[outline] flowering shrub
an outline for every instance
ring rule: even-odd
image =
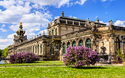
[[[96,62],[97,61],[101,60],[100,59],[97,53],[97,52],[91,50],[93,49],[87,48],[82,45],[83,46],[75,47],[77,46],[73,47],[69,47],[67,50],[67,52],[64,56],[63,61],[66,66],[81,67],[85,65],[90,65],[90,64],[94,65]]]
[[[21,53],[15,54],[10,56],[10,62],[13,63],[33,63],[31,62],[35,61],[39,60],[39,57],[33,53],[27,52],[23,52],[25,53]]]

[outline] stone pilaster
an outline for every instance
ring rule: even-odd
[[[41,49],[40,45],[41,46],[39,43],[39,54],[40,56]]]
[[[43,56],[46,56],[46,42],[44,40],[43,45]]]

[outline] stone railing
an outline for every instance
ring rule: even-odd
[[[113,26],[113,30],[118,30],[125,31],[125,27]]]

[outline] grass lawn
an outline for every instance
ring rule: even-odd
[[[37,61],[33,63],[24,63],[18,64],[20,63],[14,64],[0,64],[0,67],[7,66],[51,66],[56,65],[54,66],[59,65],[64,65],[63,61]]]
[[[0,78],[125,78],[125,67],[123,66],[99,66],[97,67],[84,67],[80,69],[76,68],[62,67],[10,67],[0,68]]]
[[[0,65],[0,78],[125,78],[125,67],[123,66],[96,66],[84,67],[80,69],[81,68],[72,68],[64,66],[60,67],[56,66],[52,67],[47,67],[46,65],[50,66],[57,65],[64,65],[62,61],[38,61],[34,63],[29,63],[25,64],[27,63],[17,64],[4,64]],[[31,67],[20,67],[21,66],[33,66]],[[10,66],[14,66],[16,67],[9,67]],[[44,67],[37,67],[39,66],[43,66]],[[3,66],[7,66],[7,67],[3,67]],[[19,66],[19,67],[17,67],[15,66]],[[38,66],[36,66],[37,64]]]

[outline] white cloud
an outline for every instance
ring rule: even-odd
[[[1,39],[2,37],[1,35],[0,38],[1,36],[0,41],[0,49],[3,49],[10,45],[11,45],[15,42],[13,42],[14,36],[16,33],[11,33],[13,34],[9,34],[7,37],[7,39]]]
[[[22,15],[25,14],[30,13],[31,7],[29,4],[31,4],[29,2],[25,2],[25,4],[23,6],[15,4],[11,5],[8,7],[7,8],[5,11],[2,11],[0,8],[0,22],[3,23],[8,23],[17,24],[20,20],[21,17],[22,19]]]
[[[0,36],[1,39],[3,37],[1,36]]]
[[[108,27],[109,23],[107,22],[100,21],[98,22],[103,23],[107,25]]]
[[[70,15],[69,17],[73,18],[77,18],[77,17]]]
[[[17,31],[19,29],[19,25],[12,25],[8,27],[10,28],[10,29],[14,31]]]
[[[0,39],[0,49],[3,49],[7,47],[8,46],[13,44],[13,39]]]
[[[108,0],[101,0],[102,2],[106,2]]]
[[[125,21],[122,21],[118,20],[113,24],[116,26],[121,26],[125,27]]]
[[[34,8],[38,8],[38,4],[35,4],[31,6]]]
[[[54,19],[57,19],[61,16],[55,16]]]
[[[82,5],[88,0],[81,0],[80,2],[78,1],[77,1],[73,4],[78,4]]]
[[[81,5],[82,5],[88,0],[81,0]]]
[[[5,24],[3,24],[2,27],[5,27]]]
[[[64,5],[69,3],[70,0],[61,0],[58,4],[58,8],[59,8]]]
[[[98,16],[94,17],[97,18],[98,18]]]
[[[0,1],[0,5],[4,7],[4,8],[8,8],[14,4],[17,3],[13,0],[3,0],[5,1]]]
[[[45,35],[48,35],[48,33],[47,29],[45,29],[43,30],[38,33],[39,34],[43,35],[43,31],[45,32]]]
[[[40,24],[44,23],[48,23],[50,21],[47,19],[51,19],[51,14],[49,14],[49,11],[45,13],[41,13],[37,11],[34,13],[28,14],[24,14],[20,20],[21,21],[25,23],[33,23],[31,22],[36,23],[40,23]]]
[[[1,31],[3,32],[7,32],[7,30],[3,28],[0,28]]]
[[[14,35],[16,35],[16,33],[11,33],[13,34],[10,34],[6,37],[9,39],[14,39]]]
[[[37,7],[36,3],[37,4],[41,5],[39,6],[44,6],[48,5],[52,6],[50,5],[57,6],[59,8],[64,5],[69,3],[70,0],[26,0],[33,3],[35,3],[34,7]]]

